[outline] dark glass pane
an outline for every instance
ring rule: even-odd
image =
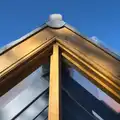
[[[97,119],[110,120],[119,120],[119,114],[116,112],[111,108],[103,102],[102,97],[106,95],[107,97],[107,95],[93,84],[86,78],[83,75],[63,61],[62,64],[62,110],[63,120],[68,120],[72,119],[77,120],[93,120],[97,118]]]

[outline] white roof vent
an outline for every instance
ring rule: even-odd
[[[51,14],[49,17],[49,21],[47,23],[48,26],[54,28],[60,28],[64,26],[65,24],[65,23],[62,19],[62,15],[60,14]]]
[[[61,21],[60,20],[62,21],[62,15],[60,14],[51,14],[49,17],[49,21],[53,21],[57,20]]]

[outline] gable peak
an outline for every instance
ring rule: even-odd
[[[65,25],[65,21],[64,23],[63,18],[61,14],[52,14],[49,16],[49,20],[46,24],[50,27],[55,28],[60,28],[64,26]]]

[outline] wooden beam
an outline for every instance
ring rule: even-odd
[[[49,94],[49,109],[48,120],[60,120],[60,65],[59,61],[60,63],[59,58],[59,48],[57,44],[54,44],[53,47],[53,55],[51,56],[50,71],[50,79]]]
[[[106,78],[102,75],[89,66],[83,61],[76,56],[73,55],[75,54],[70,55],[70,54],[64,51],[63,53],[62,51],[62,55],[64,59],[65,57],[64,61],[68,63],[71,66],[77,70],[81,73],[89,80],[99,88],[111,97],[117,102],[120,103],[120,89],[119,85],[117,85],[111,82],[113,81],[110,81],[110,82],[106,79],[108,78]]]
[[[37,52],[38,52],[53,41],[54,41],[54,35],[50,33],[48,28],[47,28],[38,33],[32,36],[27,39],[24,40],[18,44],[14,46],[10,49],[6,51],[2,54],[0,54],[0,76],[4,76],[2,75],[5,74],[15,67],[16,65],[20,64],[28,58],[32,57],[30,56],[36,53]]]
[[[49,48],[47,45],[45,48],[45,49],[38,52],[34,55],[30,55],[32,56],[26,61],[25,61],[21,64],[20,65],[16,65],[16,67],[10,71],[8,72],[10,73],[5,74],[2,76],[0,76],[0,96],[1,96],[7,92],[13,87],[25,78],[30,74],[36,70],[36,69],[42,65],[47,63],[49,62],[49,58],[52,53],[52,47],[50,44]]]
[[[81,36],[82,35],[76,33],[70,29],[65,27],[62,28],[58,30],[54,31],[54,29],[52,30],[55,34],[57,36],[62,36],[61,38],[59,37],[56,38],[59,43],[63,45],[67,48],[73,52],[78,56],[82,57],[82,58],[87,60],[89,64],[90,64],[100,71],[101,73],[110,78],[110,79],[118,84],[120,84],[120,60],[114,56],[113,57],[113,53],[111,51],[110,53],[106,50],[91,42],[85,38]]]

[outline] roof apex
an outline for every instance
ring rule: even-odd
[[[96,41],[84,36],[85,35],[83,35],[77,30],[72,26],[68,24],[63,21],[63,18],[61,14],[51,14],[49,17],[49,18],[48,22],[47,22],[40,27],[39,27],[32,31],[20,38],[14,41],[13,41],[10,43],[0,48],[0,55],[10,48],[14,46],[27,38],[43,29],[48,26],[49,27],[53,28],[58,29],[62,27],[65,27],[71,30],[79,35],[83,37],[87,40],[103,49],[110,54],[119,60],[120,60],[120,55],[114,51],[110,49],[107,47],[105,47],[105,45],[99,41]]]
[[[65,23],[62,18],[63,18],[61,14],[52,14],[49,16],[49,20],[46,24],[50,27],[55,28],[60,28],[64,26],[65,24]]]

